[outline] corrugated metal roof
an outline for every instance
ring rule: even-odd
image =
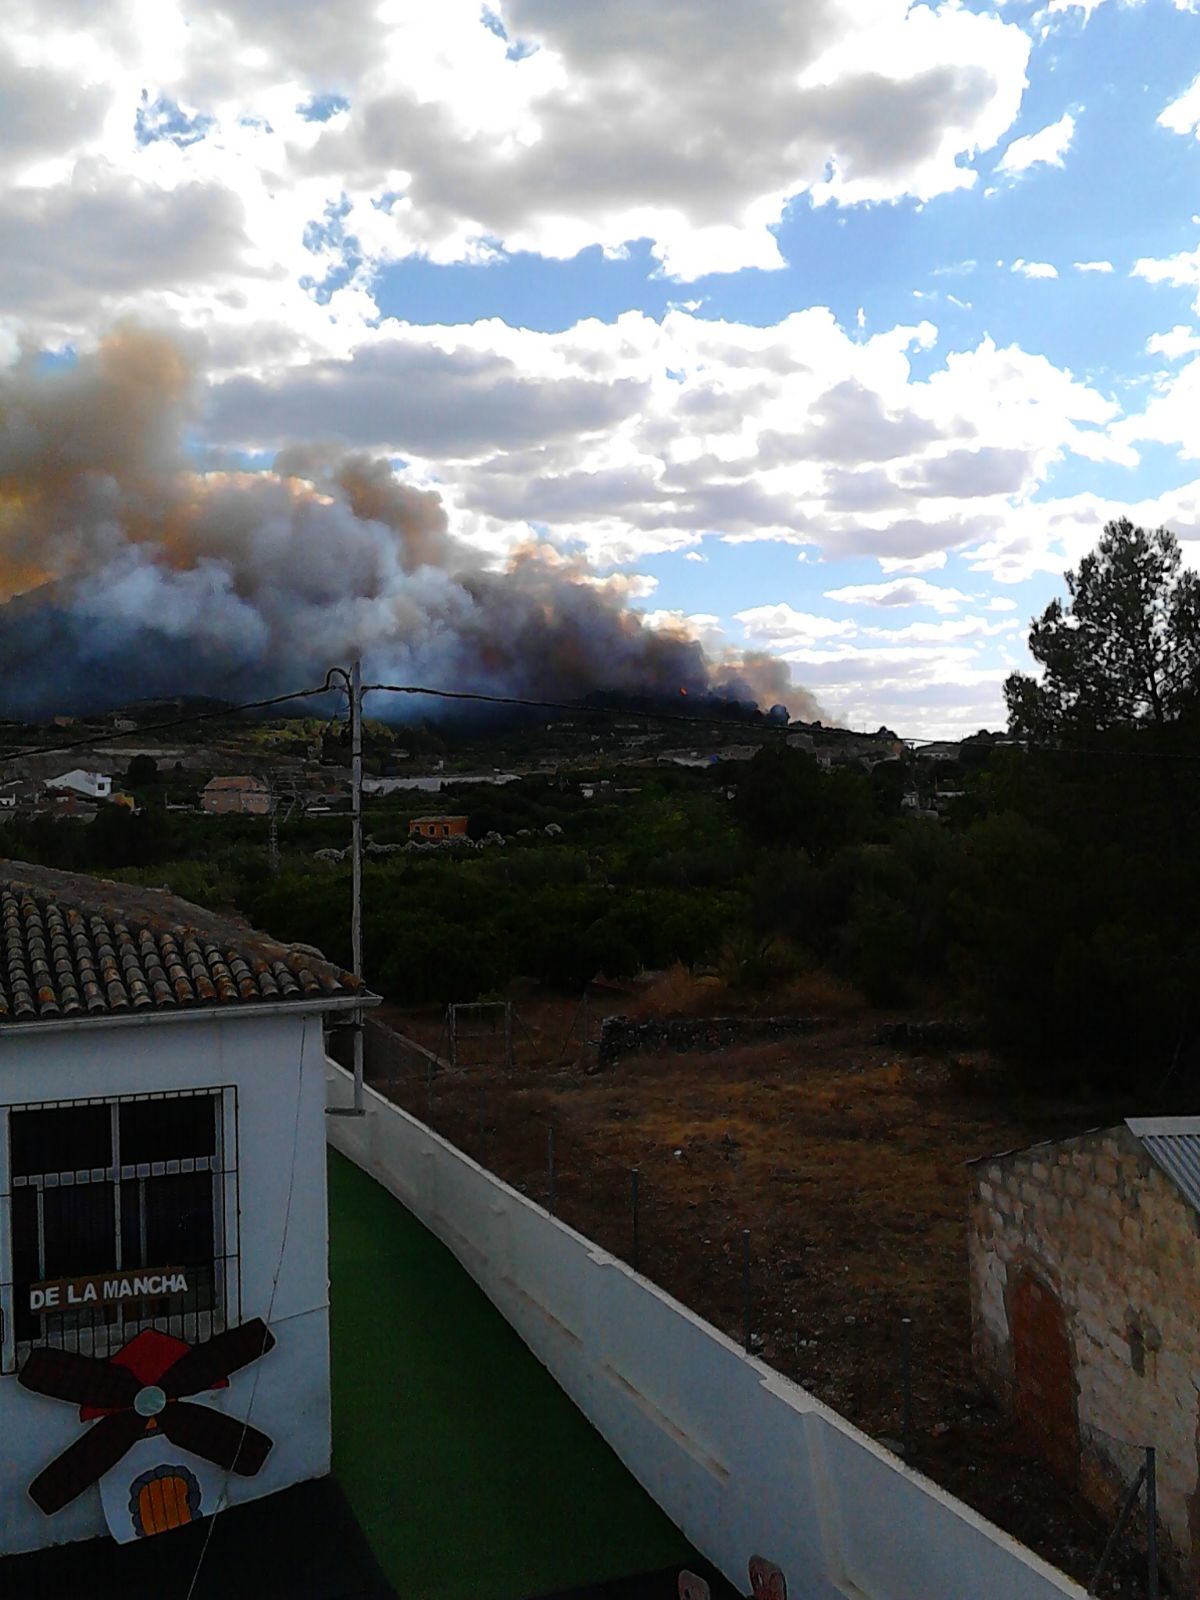
[[[1129,1118],[1126,1124],[1132,1134],[1138,1138],[1157,1165],[1176,1185],[1192,1206],[1200,1212],[1200,1117],[1176,1117],[1172,1118]]]

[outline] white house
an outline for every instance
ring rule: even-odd
[[[10,862],[0,864],[0,1556],[109,1532],[128,1540],[326,1473],[330,1465],[323,1017],[372,1002],[354,979],[319,959],[161,893]]]
[[[112,780],[111,776],[97,772],[76,768],[58,776],[45,780],[45,788],[73,792],[91,799],[106,799],[112,794]]]

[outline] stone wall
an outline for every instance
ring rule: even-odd
[[[1148,1156],[1137,1138],[1123,1126],[973,1164],[969,1236],[974,1355],[982,1376],[1027,1425],[1032,1440],[1108,1516],[1142,1461],[1142,1446],[1156,1446],[1160,1537],[1165,1566],[1193,1594],[1200,1577],[1200,1499],[1197,1446],[1200,1369],[1200,1216]]]
[[[812,1032],[822,1025],[818,1019],[795,1017],[743,1018],[669,1018],[640,1020],[617,1016],[605,1018],[602,1023],[598,1058],[600,1066],[610,1066],[625,1056],[649,1050],[712,1051],[750,1042],[798,1036]]]

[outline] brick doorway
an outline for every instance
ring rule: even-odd
[[[1013,1336],[1016,1415],[1036,1449],[1062,1477],[1072,1482],[1079,1473],[1079,1442],[1075,1374],[1065,1314],[1057,1295],[1039,1276],[1028,1270],[1020,1271],[1009,1303]]]

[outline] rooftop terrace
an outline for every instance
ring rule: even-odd
[[[330,1153],[334,1472],[383,1571],[404,1600],[515,1600],[581,1590],[617,1579],[657,1575],[620,1593],[672,1600],[679,1567],[709,1570],[441,1243],[382,1188],[343,1158]]]
[[[343,1157],[330,1152],[329,1171],[334,1481],[301,1485],[162,1538],[127,1546],[103,1538],[0,1561],[0,1592],[6,1600],[57,1600],[85,1592],[93,1600],[386,1600],[522,1600],[569,1595],[578,1600],[675,1600],[677,1571],[684,1564],[712,1578],[714,1594],[728,1593],[449,1253],[401,1204]]]

